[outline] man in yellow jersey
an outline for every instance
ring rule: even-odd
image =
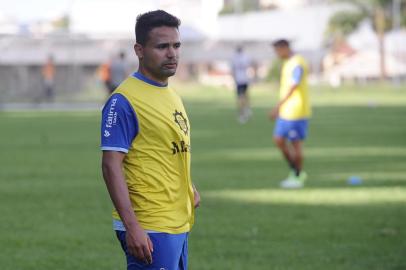
[[[174,75],[177,68],[181,43],[178,28],[180,24],[179,19],[162,10],[156,10],[139,15],[135,26],[136,42],[134,49],[139,61],[139,70],[124,80],[111,95],[103,108],[101,127],[102,170],[105,182],[114,206],[113,217],[113,227],[126,255],[128,270],[145,269],[187,270],[188,234],[194,224],[194,208],[199,205],[200,197],[191,180],[190,171],[190,123],[180,97],[168,85],[168,78]]]
[[[276,121],[273,138],[275,144],[279,148],[289,165],[291,170],[287,178],[281,182],[281,188],[302,188],[308,175],[303,170],[303,140],[307,137],[308,121],[311,115],[311,109],[309,100],[307,79],[308,75],[308,67],[304,58],[291,50],[289,41],[282,39],[276,41],[272,44],[277,55],[284,61],[281,72],[280,89],[280,99],[276,106],[269,113],[270,118]]]

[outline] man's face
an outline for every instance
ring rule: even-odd
[[[289,49],[287,47],[279,46],[274,46],[274,50],[278,57],[282,59],[285,59],[289,57]]]
[[[161,26],[152,29],[149,34],[146,44],[143,46],[139,44],[135,44],[135,51],[140,60],[140,70],[152,79],[158,82],[166,83],[168,78],[176,73],[178,62],[181,42],[180,44],[179,30],[174,27]]]

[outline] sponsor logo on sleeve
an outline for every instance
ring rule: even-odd
[[[117,98],[113,98],[115,99],[112,99],[109,110],[107,117],[105,126],[106,128],[110,128],[114,125],[116,124],[117,120],[117,112],[115,112],[116,102],[117,104]]]

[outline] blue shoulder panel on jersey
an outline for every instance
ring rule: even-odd
[[[102,111],[101,134],[101,150],[109,150],[127,153],[133,141],[137,135],[139,129],[136,114],[129,102],[122,94],[113,94],[106,103]]]
[[[295,67],[292,74],[293,76],[293,81],[295,84],[299,84],[302,78],[303,74],[303,68],[299,65]]]

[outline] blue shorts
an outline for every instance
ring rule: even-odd
[[[126,231],[116,231],[117,238],[118,238],[125,253],[127,261],[127,270],[187,270],[188,256],[188,233],[177,234],[159,233],[150,233],[148,234],[153,244],[154,250],[152,254],[152,259],[153,261],[151,265],[146,264],[128,253],[125,239]]]
[[[291,141],[303,140],[305,139],[307,135],[308,125],[308,119],[292,120],[287,120],[279,118],[278,118],[275,125],[273,136],[276,137],[282,137],[287,139]]]

